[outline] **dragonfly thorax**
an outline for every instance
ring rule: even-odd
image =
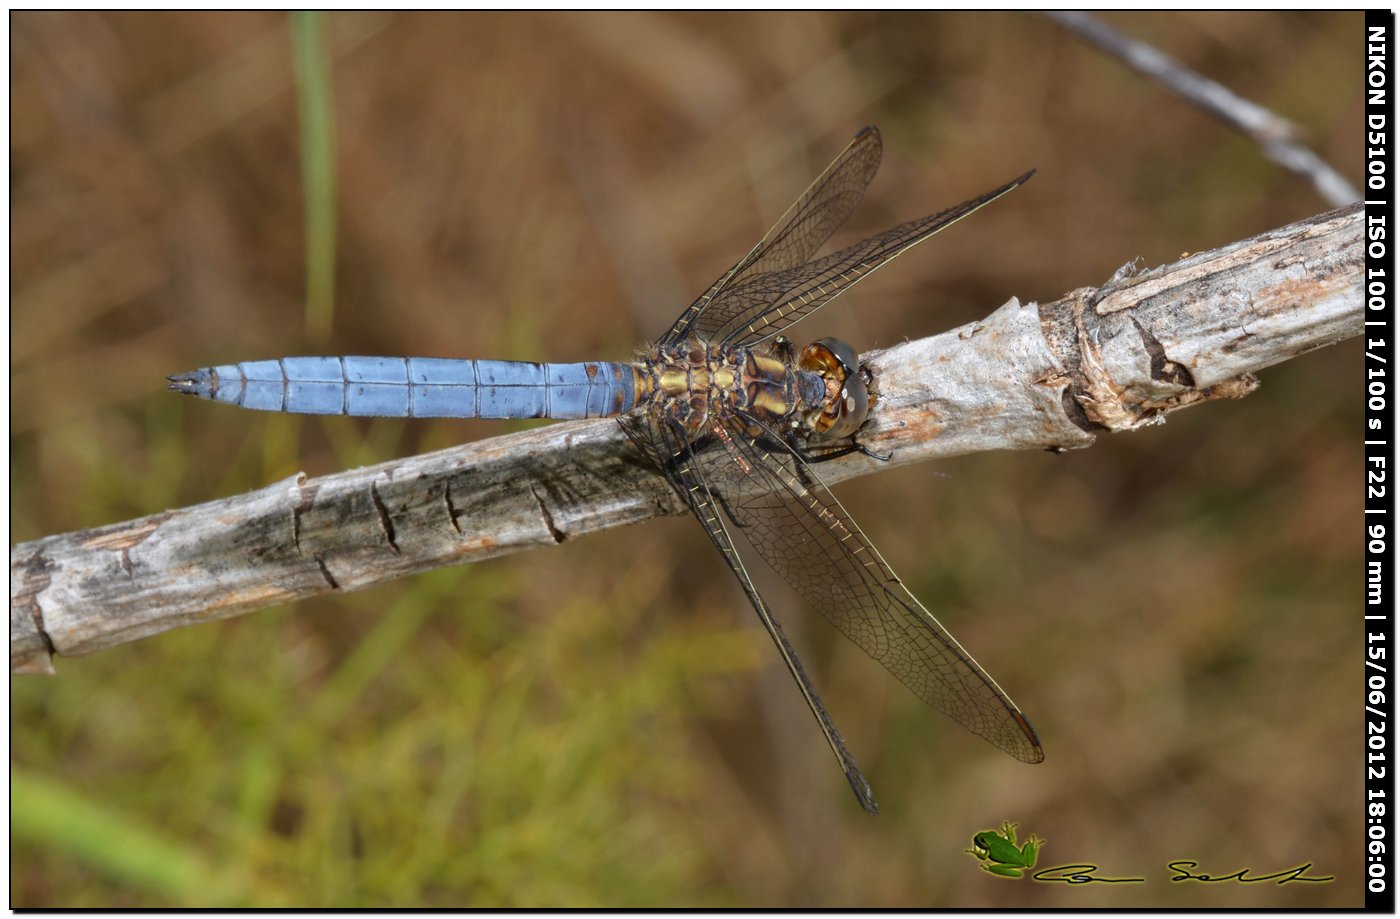
[[[755,423],[772,431],[795,430],[807,435],[832,428],[843,407],[829,405],[834,393],[839,393],[845,380],[844,366],[836,356],[825,357],[825,365],[800,366],[791,348],[784,343],[752,347],[709,345],[694,339],[674,345],[661,346],[643,355],[638,370],[638,404],[662,418],[679,423],[693,437],[711,429],[725,417],[737,416],[760,433]]]

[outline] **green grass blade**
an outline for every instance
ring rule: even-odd
[[[213,867],[184,841],[165,836],[112,809],[91,800],[63,784],[24,770],[11,770],[11,824],[12,842],[24,841],[48,851],[80,861],[99,872],[150,895],[164,897],[176,904],[237,905],[220,899],[232,893],[225,887],[221,894]]]
[[[325,15],[317,10],[292,13],[291,25],[300,125],[301,154],[305,216],[306,270],[306,325],[309,341],[319,344],[329,340],[333,316],[336,234],[336,178],[334,108],[332,74],[325,38]]]

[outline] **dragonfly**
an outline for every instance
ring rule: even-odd
[[[282,412],[359,416],[511,419],[616,417],[632,442],[677,492],[719,551],[776,647],[864,811],[879,813],[874,795],[780,625],[749,573],[754,559],[764,561],[812,607],[924,701],[1020,761],[1036,764],[1045,758],[1038,735],[1022,711],[897,576],[821,480],[814,465],[856,452],[887,461],[861,443],[858,435],[878,397],[871,372],[848,343],[825,337],[798,350],[782,333],[897,256],[1024,184],[1035,170],[947,210],[914,220],[818,259],[815,253],[851,215],[874,177],[882,156],[882,136],[870,125],[863,128],[752,249],[683,311],[653,346],[643,348],[632,362],[553,363],[401,357],[292,357],[211,367],[169,377],[171,390],[245,408]]]

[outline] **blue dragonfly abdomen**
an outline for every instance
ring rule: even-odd
[[[256,410],[298,413],[385,417],[530,418],[578,419],[620,415],[635,406],[636,378],[633,366],[609,361],[562,364],[506,361],[345,356],[341,357],[291,357],[207,368],[169,377],[172,390]]]

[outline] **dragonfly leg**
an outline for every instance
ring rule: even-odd
[[[892,453],[880,453],[873,451],[864,445],[856,441],[856,435],[852,435],[852,439],[854,452],[858,452],[866,456],[881,462],[889,462],[892,458]]]
[[[892,453],[878,453],[858,442],[856,435],[852,435],[845,443],[812,446],[807,444],[797,443],[792,444],[795,453],[805,462],[810,464],[824,462],[857,453],[861,454],[882,462],[887,462],[892,459]]]
[[[857,443],[858,451],[869,457],[881,462],[889,462],[892,458],[892,453],[878,453],[871,450],[867,447]]]
[[[795,463],[795,471],[798,479],[805,488],[811,489],[817,486],[809,466],[859,452],[874,456],[869,450],[856,442],[853,435],[847,443],[819,444],[814,447],[795,437],[789,438],[787,445],[799,462]]]

